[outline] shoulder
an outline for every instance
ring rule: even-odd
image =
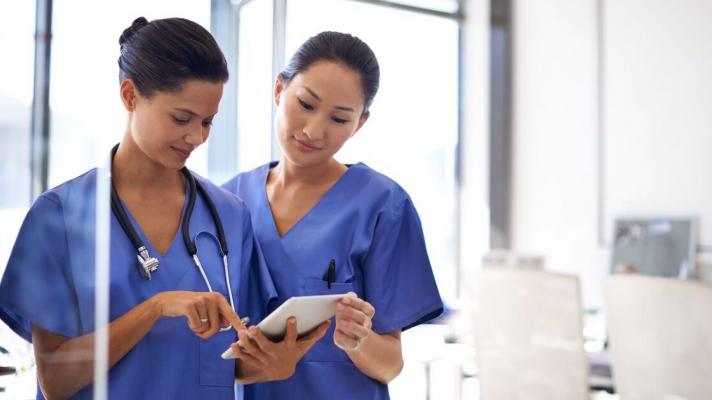
[[[92,213],[95,208],[96,178],[96,170],[91,170],[81,175],[67,181],[43,193],[36,198],[25,217],[20,237],[47,237],[47,235],[61,235],[66,234],[68,225],[65,221],[68,215]],[[75,230],[80,228],[76,226],[71,227]]]
[[[361,198],[378,206],[392,215],[400,214],[406,206],[412,205],[412,201],[409,195],[404,188],[391,178],[371,168],[363,163],[359,163],[350,166],[348,173],[353,174],[354,182],[353,189],[358,193]]]
[[[96,167],[76,177],[64,182],[57,186],[48,190],[40,195],[33,204],[32,209],[37,207],[42,208],[52,204],[58,208],[62,208],[68,204],[73,196],[78,196],[86,200],[94,199],[96,191]]]
[[[233,193],[223,187],[218,186],[211,181],[194,173],[193,174],[197,182],[202,186],[206,193],[219,211],[234,214],[242,215],[248,213],[247,207],[243,200]]]
[[[221,186],[223,188],[241,197],[245,197],[248,193],[250,188],[262,186],[265,176],[272,163],[267,163],[249,171],[239,173]]]

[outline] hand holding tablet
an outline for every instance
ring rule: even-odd
[[[284,337],[287,319],[292,316],[296,318],[297,324],[297,334],[301,336],[311,331],[325,321],[330,319],[335,313],[336,304],[347,294],[330,295],[300,296],[290,298],[257,325],[265,336],[271,340],[278,341]],[[222,355],[222,359],[231,359],[235,357],[231,349],[227,349]]]

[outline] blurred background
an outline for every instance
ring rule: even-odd
[[[38,194],[99,164],[124,132],[125,115],[118,94],[118,36],[136,18],[186,17],[201,24],[214,34],[228,58],[231,75],[208,143],[192,154],[188,167],[220,184],[235,174],[280,157],[272,131],[272,86],[276,75],[300,43],[318,32],[335,29],[359,36],[373,48],[381,65],[381,85],[368,123],[336,156],[343,162],[363,162],[395,179],[410,193],[421,216],[431,260],[447,310],[441,319],[403,333],[405,368],[390,386],[392,399],[712,399],[712,323],[712,131],[712,0],[155,0],[151,1],[9,0],[0,3],[0,271],[5,265],[24,215]],[[36,379],[31,347],[2,324],[0,330],[0,399],[22,399],[35,397]]]

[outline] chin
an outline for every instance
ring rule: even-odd
[[[323,155],[314,154],[306,155],[297,150],[290,152],[283,152],[287,160],[292,164],[296,166],[303,167],[310,167],[319,165],[324,163],[328,161],[330,157],[324,158]]]
[[[185,167],[186,163],[187,162],[183,162],[175,160],[171,160],[167,161],[161,162],[160,163],[164,168],[169,169],[176,170],[180,170]]]

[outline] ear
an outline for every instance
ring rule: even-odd
[[[370,111],[367,111],[367,112],[361,115],[356,129],[351,135],[352,138],[361,128],[366,122],[368,119],[370,115]]]
[[[120,96],[125,108],[128,112],[132,112],[135,108],[138,95],[138,91],[134,83],[131,79],[126,79],[121,82],[120,87]]]
[[[278,75],[275,81],[274,91],[273,96],[274,94],[274,99],[275,105],[279,106],[280,102],[280,96],[284,89],[286,88],[287,84],[280,74]]]

